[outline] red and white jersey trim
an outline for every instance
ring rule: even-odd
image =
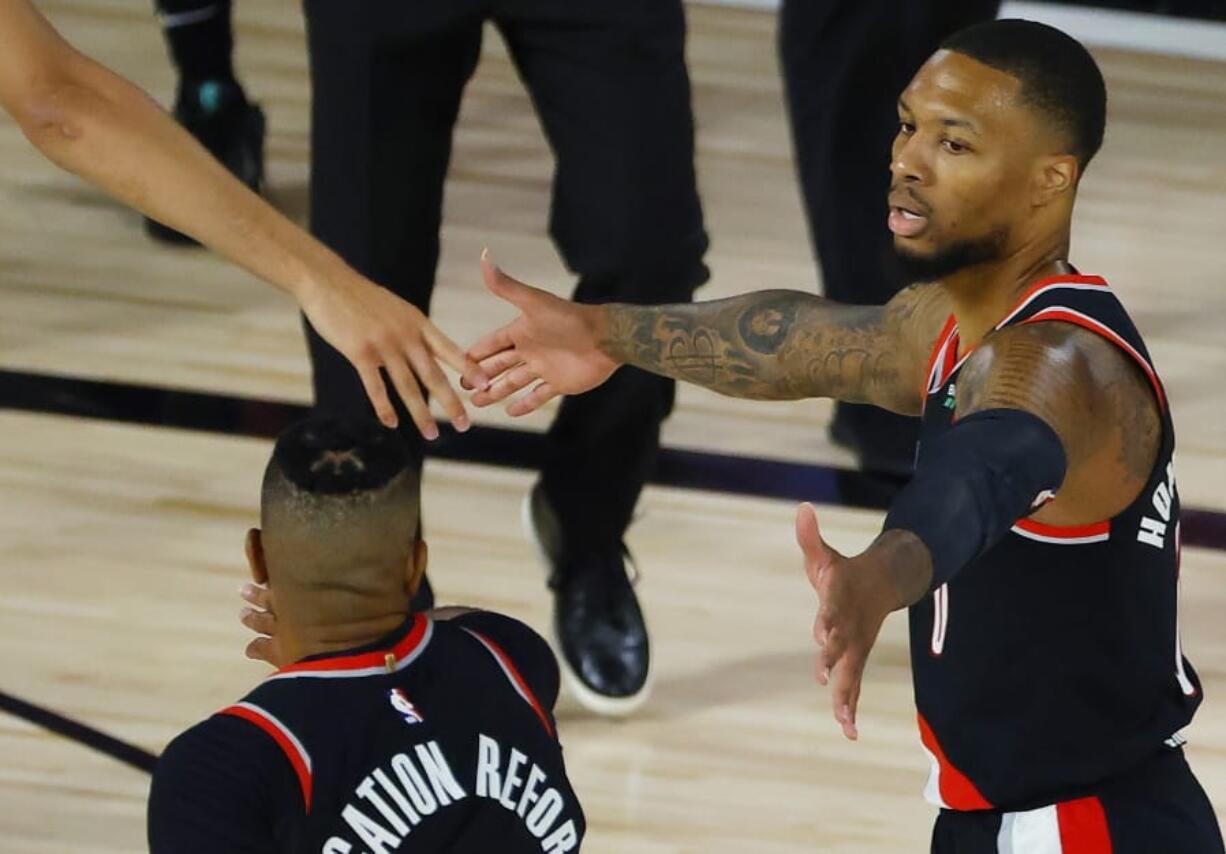
[[[302,662],[282,668],[265,681],[302,678],[346,678],[385,675],[390,671],[398,672],[413,663],[424,651],[432,638],[434,629],[433,621],[423,614],[416,614],[412,627],[405,637],[389,650],[334,657]],[[389,669],[388,662],[389,654],[394,658],[395,664]]]
[[[1113,854],[1113,847],[1103,807],[1098,798],[1089,797],[1022,812],[1003,813],[997,840],[997,854]]]
[[[1078,545],[1105,542],[1110,539],[1110,520],[1082,526],[1056,526],[1043,524],[1030,519],[1021,519],[1011,529],[1014,534],[1043,543],[1062,545]]]
[[[1044,279],[1032,286],[1021,298],[1009,314],[996,325],[995,329],[1001,329],[1027,308],[1032,303],[1043,294],[1053,290],[1063,289],[1083,291],[1111,291],[1104,278],[1093,276],[1070,276]]]
[[[219,714],[234,716],[249,721],[262,729],[275,741],[285,754],[299,780],[306,812],[310,813],[311,807],[313,771],[309,752],[289,728],[270,712],[255,704],[243,701],[221,710]]]
[[[550,736],[556,738],[554,728],[548,716],[529,686],[517,669],[511,659],[499,645],[483,635],[465,627],[460,628],[480,642],[495,660],[514,689],[520,696],[533,710]]]

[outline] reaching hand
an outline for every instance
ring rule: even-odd
[[[806,573],[818,596],[819,608],[813,628],[813,636],[821,650],[816,668],[819,684],[830,685],[834,716],[848,739],[857,740],[856,713],[865,665],[886,616],[893,608],[893,593],[879,563],[863,555],[851,558],[841,555],[822,540],[814,508],[805,502],[798,509],[796,520],[796,539],[803,553]]]
[[[250,605],[240,610],[240,623],[258,635],[245,648],[245,657],[265,662],[279,668],[290,662],[284,661],[277,637],[277,623],[272,601],[272,594],[266,585],[259,585],[249,582],[240,587],[240,596]]]
[[[504,274],[483,251],[481,261],[485,283],[493,294],[515,306],[521,313],[514,321],[484,337],[471,348],[468,354],[493,381],[488,389],[478,391],[472,398],[474,405],[484,407],[505,399],[531,384],[536,383],[529,393],[509,404],[506,411],[513,416],[520,416],[536,410],[559,394],[577,394],[599,386],[616,370],[618,364],[599,349],[603,313],[599,307],[573,303],[522,283]],[[464,388],[474,387],[465,379]]]
[[[439,360],[459,372],[466,388],[487,389],[489,382],[481,368],[414,306],[363,277],[346,270],[342,276],[330,279],[301,300],[301,308],[318,333],[353,364],[380,421],[388,427],[397,427],[397,418],[379,368],[386,370],[420,433],[429,441],[438,437],[438,429],[422,391],[423,386],[438,400],[457,431],[466,431],[471,424],[465,408],[440,368]]]

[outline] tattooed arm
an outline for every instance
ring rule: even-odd
[[[938,286],[914,286],[900,293],[887,306],[850,306],[796,291],[763,291],[711,302],[657,306],[623,305],[587,306],[571,303],[511,279],[486,262],[486,280],[492,291],[520,308],[521,317],[477,343],[471,352],[489,376],[502,375],[491,391],[474,396],[474,403],[485,405],[503,399],[539,379],[543,383],[507,409],[513,415],[532,411],[557,394],[574,394],[600,385],[619,365],[630,365],[732,396],[761,399],[824,397],[875,404],[901,413],[918,414],[922,376],[932,344],[950,309]]]
[[[1060,438],[1068,460],[1067,474],[1056,498],[1032,516],[1041,523],[1060,525],[1088,524],[1117,515],[1134,500],[1149,479],[1161,442],[1161,417],[1154,391],[1136,364],[1115,345],[1080,327],[1058,322],[1009,327],[986,338],[967,361],[959,376],[957,415],[960,419],[974,412],[1000,408],[1022,409],[1044,420]]]
[[[661,306],[609,305],[606,309],[606,327],[600,348],[616,361],[703,386],[730,396],[760,399],[828,397],[851,402],[872,403],[901,413],[918,413],[921,376],[937,326],[949,312],[943,296],[933,286],[912,286],[883,307],[845,305],[810,294],[793,291],[764,291],[712,302]]]

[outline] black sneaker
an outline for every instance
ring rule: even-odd
[[[523,513],[526,535],[537,545],[550,574],[548,583],[555,597],[552,625],[554,645],[559,654],[561,672],[568,688],[582,706],[600,715],[621,716],[635,712],[647,699],[651,683],[649,643],[645,620],[626,569],[634,564],[624,545],[609,553],[591,552],[564,556],[560,525],[538,482],[525,500]]]
[[[233,82],[207,81],[199,84],[186,85],[181,89],[173,112],[176,119],[243,183],[259,193],[264,183],[264,143],[266,123],[262,109],[247,100],[240,85]],[[162,242],[179,245],[198,245],[194,239],[146,217],[146,229],[150,236]]]

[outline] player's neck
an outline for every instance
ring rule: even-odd
[[[964,353],[976,345],[1006,316],[1029,286],[1041,278],[1070,272],[1066,259],[1069,251],[1069,234],[1065,232],[1023,244],[1000,261],[982,264],[956,273],[941,282],[952,301],[959,331],[959,352]]]
[[[408,617],[409,606],[407,600],[401,608],[385,609],[366,615],[348,615],[343,619],[316,616],[304,619],[288,619],[283,615],[278,615],[278,636],[282,654],[286,661],[295,662],[314,655],[339,653],[373,644],[399,628]]]

